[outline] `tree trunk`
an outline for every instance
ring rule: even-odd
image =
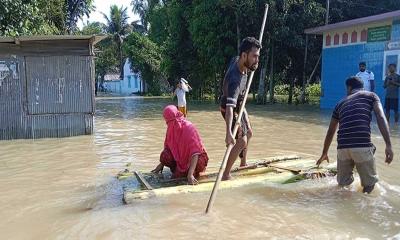
[[[288,104],[292,104],[293,100],[293,94],[294,86],[295,78],[291,78],[293,77],[289,78],[291,79],[290,85],[289,92]]]
[[[302,86],[301,103],[305,104],[306,87],[306,69],[307,63],[308,45],[308,36],[306,33],[305,40],[305,51],[304,58],[303,73]]]
[[[271,103],[274,103],[274,78],[273,80],[274,72],[274,42],[272,39],[271,48],[271,57],[270,70],[270,74],[269,78],[270,86],[269,93],[270,91],[270,99],[269,99]]]
[[[218,75],[216,71],[215,72],[214,78],[215,76],[214,83],[214,100],[216,104],[218,104],[219,96],[219,84]]]
[[[269,59],[268,50],[266,52],[265,62],[261,63],[262,65],[260,73],[259,85],[257,97],[257,104],[265,104],[266,102],[266,80],[266,73]]]
[[[118,49],[119,47],[119,51],[120,65],[120,79],[123,80],[124,76],[124,64],[123,60],[122,45],[122,41],[120,41],[119,44]]]
[[[237,42],[237,52],[239,56],[240,51],[240,47],[241,39],[240,34],[239,19],[239,15],[238,11],[240,10],[236,10],[235,14],[236,22],[236,26]]]

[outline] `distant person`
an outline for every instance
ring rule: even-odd
[[[388,69],[389,69],[389,73],[384,82],[384,88],[386,89],[385,106],[385,112],[386,118],[389,123],[390,119],[390,110],[393,110],[395,115],[395,122],[397,123],[399,120],[398,106],[399,100],[399,95],[400,77],[396,72],[396,64],[389,64]]]
[[[197,184],[200,173],[205,172],[209,159],[199,134],[195,126],[190,122],[184,118],[182,113],[173,105],[169,105],[164,108],[163,113],[164,120],[166,121],[167,126],[167,130],[164,144],[164,148],[160,156],[160,163],[152,172],[157,173],[162,172],[164,166],[170,167],[172,174],[172,178],[177,178],[186,177],[189,184]]]
[[[185,118],[187,117],[187,110],[186,93],[190,91],[188,90],[192,90],[191,86],[188,83],[184,78],[181,78],[178,83],[176,88],[173,94],[175,96],[176,94],[178,101],[178,108],[180,112],[182,112]]]
[[[364,62],[360,62],[359,65],[359,71],[356,75],[356,77],[358,77],[362,80],[364,85],[364,89],[367,91],[374,92],[375,88],[375,85],[374,76],[373,72],[366,69],[366,63]]]
[[[337,133],[337,139],[338,143],[337,150],[337,179],[339,186],[345,186],[349,185],[354,181],[353,174],[354,165],[360,177],[364,193],[370,193],[374,188],[375,184],[378,180],[376,171],[374,154],[376,149],[371,140],[371,129],[370,125],[372,116],[372,112],[375,112],[378,126],[386,145],[385,154],[386,155],[385,162],[389,164],[392,162],[393,154],[389,132],[388,124],[384,115],[381,103],[379,98],[375,93],[363,90],[363,81],[357,77],[351,77],[346,80],[347,96],[338,103],[334,109],[329,127],[324,143],[323,151],[321,157],[316,163],[318,166],[326,159],[329,163],[328,155],[328,151],[334,135],[339,124],[339,130]]]

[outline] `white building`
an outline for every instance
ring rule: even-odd
[[[139,73],[134,73],[131,69],[131,65],[129,59],[126,59],[124,66],[124,76],[123,80],[107,80],[107,78],[105,75],[105,80],[104,85],[107,90],[108,91],[116,93],[123,95],[129,95],[137,93],[144,93],[146,90],[146,86],[144,82],[141,78]]]

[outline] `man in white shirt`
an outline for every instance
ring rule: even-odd
[[[187,117],[187,113],[186,98],[186,92],[188,92],[192,89],[188,83],[184,78],[181,78],[179,82],[175,91],[174,90],[174,95],[176,95],[178,100],[178,107],[179,111],[183,113],[184,117]]]
[[[358,77],[363,81],[364,85],[364,89],[371,92],[374,92],[375,87],[374,76],[373,72],[366,69],[366,63],[364,62],[360,62],[359,65],[359,69],[360,71],[355,75]]]

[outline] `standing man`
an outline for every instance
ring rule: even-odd
[[[187,112],[186,93],[190,90],[192,89],[188,83],[184,78],[181,78],[173,94],[175,96],[176,94],[178,101],[178,108],[180,112],[182,112],[185,118],[187,117]]]
[[[353,174],[353,168],[356,167],[361,180],[364,193],[370,193],[374,188],[375,184],[378,180],[376,171],[374,154],[376,149],[371,140],[371,130],[370,126],[373,110],[375,113],[378,126],[386,145],[385,154],[386,155],[385,162],[391,164],[393,157],[388,125],[379,98],[375,93],[363,90],[363,81],[357,77],[351,77],[346,80],[347,96],[338,103],[334,110],[325,140],[322,154],[320,158],[316,163],[318,166],[326,159],[329,163],[328,154],[329,148],[338,125],[339,129],[337,136],[338,145],[337,148],[337,179],[339,186],[345,186],[349,185],[354,181]]]
[[[375,88],[374,76],[373,72],[366,69],[366,63],[364,62],[360,62],[359,65],[359,70],[360,70],[356,75],[356,77],[358,77],[362,80],[364,85],[364,89],[367,91],[374,92]]]
[[[390,110],[393,110],[395,114],[395,122],[397,123],[399,119],[398,109],[399,95],[400,77],[396,72],[396,64],[389,64],[388,69],[389,67],[389,75],[385,78],[384,85],[385,90],[386,88],[385,107],[385,113],[387,121],[389,122],[390,118]]]
[[[222,180],[227,180],[231,179],[230,171],[235,161],[241,152],[242,158],[241,165],[246,165],[248,142],[252,135],[252,130],[248,116],[247,111],[243,111],[242,119],[237,119],[246,90],[247,79],[249,71],[255,71],[258,66],[261,45],[259,41],[253,37],[247,37],[241,42],[239,55],[235,60],[231,61],[223,81],[222,93],[220,109],[221,113],[225,120],[226,128],[226,134],[225,143],[228,145],[233,143],[234,146],[228,158],[226,168],[222,178]],[[233,136],[232,132],[237,121],[241,122],[236,136]]]

